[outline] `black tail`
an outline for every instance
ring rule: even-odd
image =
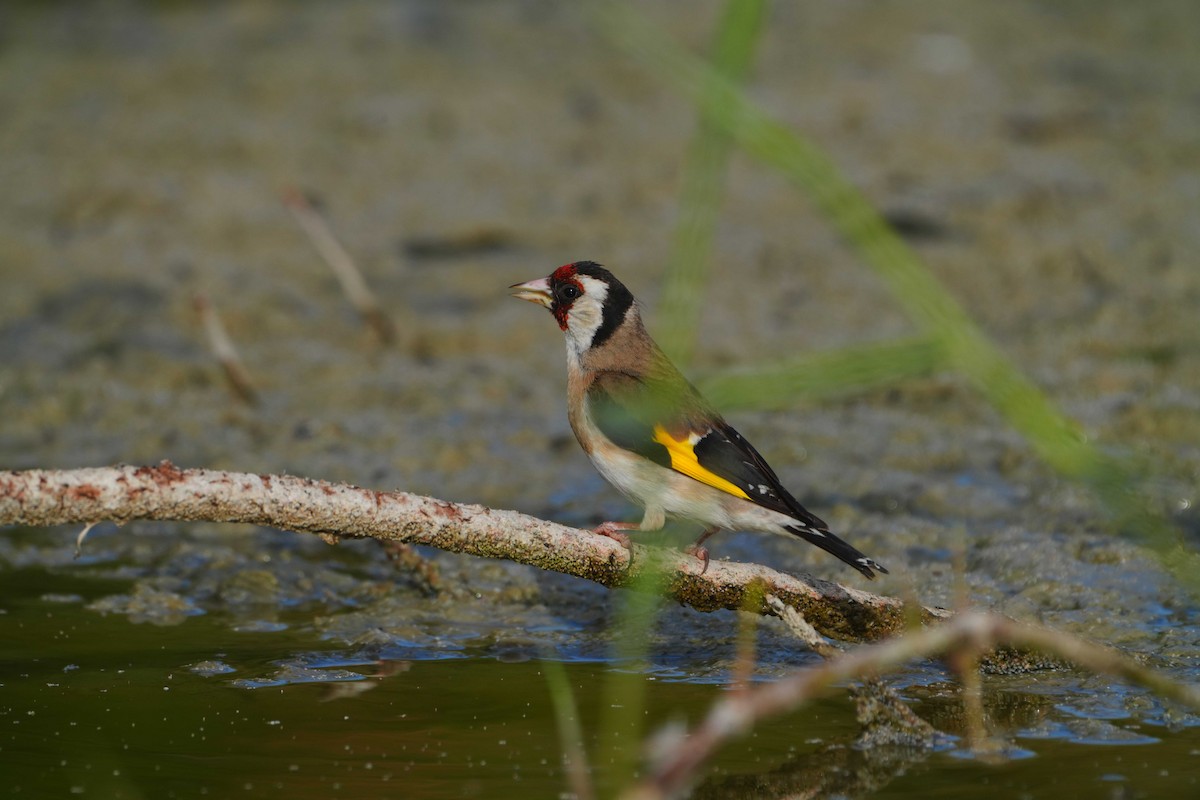
[[[874,570],[887,574],[888,570],[827,530],[798,525],[785,526],[788,531],[797,535],[806,541],[819,547],[857,570],[870,580],[876,578]]]

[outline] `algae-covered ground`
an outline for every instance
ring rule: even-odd
[[[600,34],[588,4],[404,2],[8,4],[0,19],[0,469],[154,462],[301,475],[513,508],[577,525],[636,515],[577,450],[565,420],[562,338],[546,313],[508,298],[506,287],[580,258],[606,263],[641,297],[652,333],[695,109]],[[511,796],[513,781],[538,773],[535,794],[567,790],[538,658],[567,660],[586,722],[610,660],[612,596],[593,585],[500,562],[431,553],[440,592],[366,541],[331,548],[315,538],[231,526],[134,523],[96,527],[75,560],[73,530],[0,531],[0,762],[22,764],[5,782],[29,796],[67,787],[107,796],[346,792],[404,796]],[[773,4],[747,87],[755,103],[817,142],[888,217],[981,326],[1094,441],[1145,466],[1153,502],[1197,543],[1200,472],[1200,224],[1200,65],[1193,40],[1200,13],[1192,2],[828,3]],[[892,572],[869,588],[948,606],[963,583],[973,603],[1115,645],[1185,680],[1195,680],[1200,647],[1198,602],[1125,537],[1090,491],[1056,477],[965,382],[949,372],[875,391],[730,416],[808,506]],[[990,680],[989,716],[1022,756],[997,767],[951,753],[865,766],[845,746],[854,736],[847,704],[833,701],[756,739],[720,766],[712,797],[816,780],[819,766],[863,777],[825,790],[885,797],[937,786],[953,797],[1079,796],[1182,796],[1195,792],[1196,718],[1105,680],[1059,673]],[[900,308],[803,196],[758,163],[735,155],[722,208],[693,375],[913,334]],[[662,609],[647,671],[652,720],[696,716],[730,675],[738,618]],[[281,199],[293,186],[308,194],[356,260],[401,333],[397,347],[375,344]],[[858,574],[803,543],[723,533],[712,554],[862,584]],[[262,402],[248,407],[232,396],[207,346],[192,299],[207,292],[243,356]],[[896,683],[946,731],[961,732],[951,680],[932,663],[915,666]],[[706,49],[721,5],[654,2],[637,8],[691,48]],[[811,659],[771,620],[760,630],[759,675],[765,680]],[[524,750],[487,727],[509,723],[529,707]],[[231,776],[209,781],[186,763],[190,747]],[[130,705],[146,718],[137,737],[109,720]],[[379,689],[318,697],[310,683]],[[260,738],[223,723],[240,715]]]

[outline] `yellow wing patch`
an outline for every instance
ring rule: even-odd
[[[749,500],[748,494],[736,485],[705,468],[700,464],[695,453],[693,444],[689,439],[677,440],[660,425],[655,425],[654,430],[654,441],[666,447],[670,456],[672,469],[694,479],[737,497]]]

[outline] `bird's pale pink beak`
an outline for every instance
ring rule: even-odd
[[[543,278],[524,283],[514,284],[510,288],[514,297],[531,302],[540,304],[548,308],[553,304],[548,278]]]

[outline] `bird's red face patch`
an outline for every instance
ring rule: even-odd
[[[562,330],[567,330],[569,314],[575,300],[582,295],[584,291],[583,286],[577,277],[578,272],[574,264],[567,264],[558,268],[550,275],[548,280],[553,300],[550,310]]]

